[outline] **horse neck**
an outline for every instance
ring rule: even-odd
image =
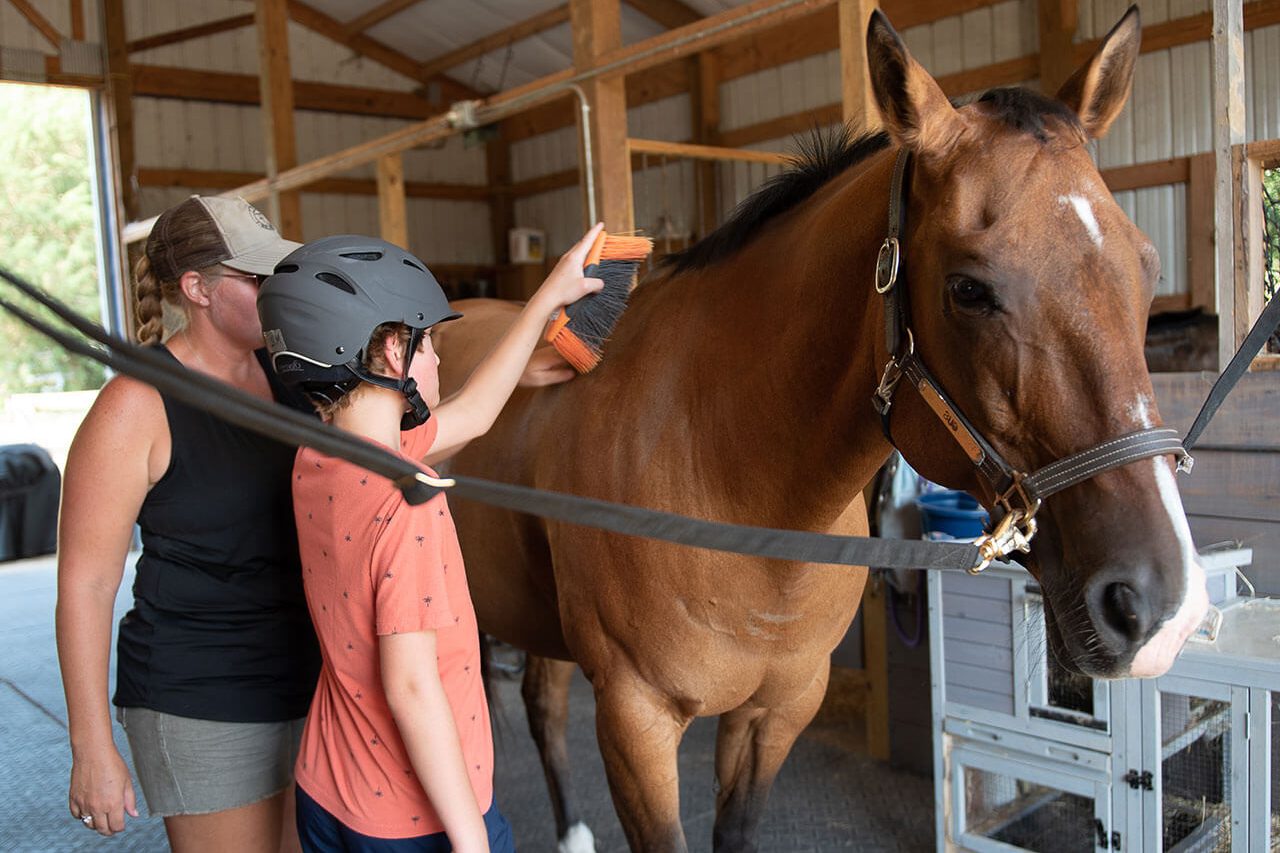
[[[787,505],[796,524],[819,524],[825,516],[834,521],[882,462],[889,449],[870,401],[884,360],[883,308],[873,286],[875,259],[884,236],[893,153],[882,152],[838,177],[728,260],[702,272],[701,280],[679,283],[685,297],[697,300],[686,341],[690,365],[716,365],[694,372],[694,433],[715,442],[715,452],[707,455],[722,462],[718,477],[750,481],[737,484]],[[760,485],[761,466],[773,473],[771,486]]]

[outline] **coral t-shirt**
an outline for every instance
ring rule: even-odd
[[[302,447],[295,459],[293,489],[305,594],[322,653],[322,667],[304,731],[296,771],[297,782],[314,800],[352,830],[379,838],[407,838],[443,831],[443,827],[416,776],[386,699],[380,675],[379,636],[428,630],[437,631],[438,668],[454,717],[478,806],[486,812],[492,800],[493,745],[480,668],[478,630],[453,521],[443,494],[417,506],[408,505],[392,483],[351,463]],[[418,465],[436,437],[436,420],[402,435],[401,454]]]

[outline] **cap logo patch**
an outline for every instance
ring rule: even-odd
[[[242,200],[240,201],[245,207],[251,219],[261,228],[268,231],[275,232],[275,229],[269,220],[262,212],[252,205]]]

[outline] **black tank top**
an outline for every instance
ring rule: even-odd
[[[139,515],[143,552],[137,564],[133,609],[120,621],[115,705],[147,708],[184,717],[231,722],[271,722],[305,717],[316,683],[319,655],[302,588],[290,483],[295,448],[234,425],[162,394],[172,445],[170,467],[147,494]],[[277,401],[313,413],[306,401],[278,383],[263,351],[257,353]]]

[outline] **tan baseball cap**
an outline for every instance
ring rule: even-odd
[[[203,269],[217,264],[255,275],[270,275],[278,262],[302,244],[282,238],[265,215],[243,199],[194,195],[160,215],[149,237],[147,252],[162,279],[175,278],[187,269]]]

